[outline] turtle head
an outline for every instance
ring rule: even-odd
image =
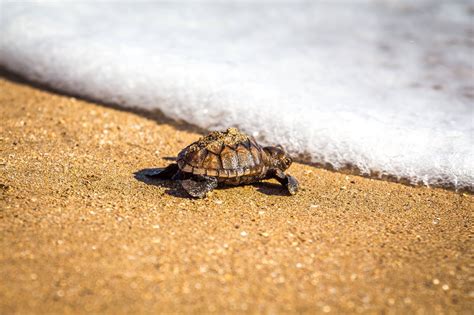
[[[293,162],[291,157],[287,154],[281,145],[276,145],[278,146],[271,146],[263,148],[263,150],[267,153],[270,158],[270,162],[272,166],[284,171],[289,168],[292,163]]]

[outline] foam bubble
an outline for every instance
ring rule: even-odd
[[[91,4],[3,3],[0,22],[0,65],[29,78],[68,92],[126,106],[160,110],[170,117],[183,120],[211,130],[237,126],[268,144],[280,143],[294,154],[304,156],[312,162],[330,165],[337,169],[351,165],[364,174],[374,173],[407,179],[412,182],[472,189],[474,180],[473,155],[473,103],[472,10],[468,1],[445,2],[425,1],[361,1],[356,2],[280,3],[189,4],[111,3]]]

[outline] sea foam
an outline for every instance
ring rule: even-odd
[[[0,8],[0,65],[16,73],[66,92],[124,106],[160,110],[167,116],[213,130],[236,126],[268,144],[281,144],[301,159],[339,169],[350,166],[362,173],[408,180],[413,183],[447,186],[472,190],[474,181],[473,105],[474,101],[473,8],[469,1],[360,1],[303,2],[279,3],[270,2],[206,3],[54,3],[1,3]]]

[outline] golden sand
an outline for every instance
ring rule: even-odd
[[[139,172],[145,169],[165,166],[185,146],[198,139],[200,135],[164,120],[110,108],[41,90],[3,78],[0,82],[0,313],[154,313],[158,311],[176,313],[246,312],[285,313],[352,313],[356,312],[421,313],[468,313],[473,310],[472,233],[473,196],[439,189],[419,188],[331,172],[295,163],[288,171],[300,181],[303,189],[292,198],[275,182],[212,191],[207,200],[188,199],[176,182],[148,182]]]

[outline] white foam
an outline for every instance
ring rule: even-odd
[[[126,106],[160,110],[172,118],[181,119],[210,130],[236,126],[250,133],[257,133],[262,141],[269,144],[280,143],[293,153],[309,156],[312,162],[329,164],[338,169],[350,164],[365,174],[376,173],[423,183],[472,189],[474,181],[473,153],[473,26],[472,17],[474,8],[466,1],[437,2],[433,1],[366,1],[304,3],[264,3],[204,4],[103,3],[99,4],[2,3],[0,7],[0,65],[29,78],[68,92]]]

